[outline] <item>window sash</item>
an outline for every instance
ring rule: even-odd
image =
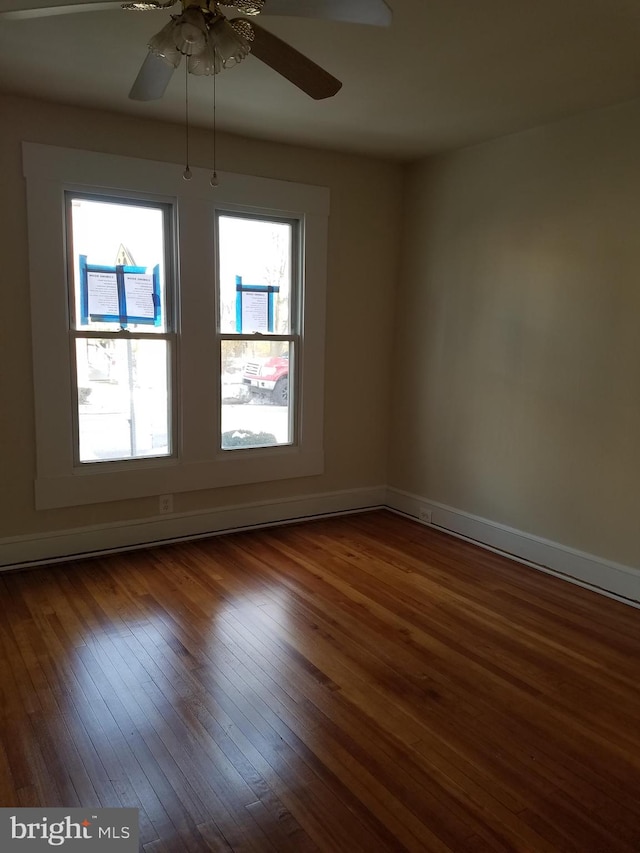
[[[216,272],[215,284],[216,288],[216,341],[219,363],[219,375],[222,374],[223,350],[225,342],[287,343],[290,359],[288,377],[287,430],[288,440],[271,446],[236,447],[231,451],[235,456],[277,451],[283,447],[296,448],[299,444],[302,401],[302,391],[299,366],[302,362],[301,307],[303,303],[303,283],[302,279],[304,222],[301,216],[296,217],[277,215],[270,212],[240,210],[218,205],[215,210],[214,233]],[[223,300],[222,261],[225,251],[224,237],[220,219],[233,218],[239,222],[260,223],[288,226],[288,312],[286,324],[287,332],[242,332],[223,330],[222,310]],[[221,385],[219,391],[215,438],[217,448],[225,453],[231,452],[222,443],[223,406]],[[267,284],[267,280],[256,282],[245,282],[245,284]]]
[[[159,210],[162,215],[163,257],[164,281],[164,297],[162,308],[164,315],[164,332],[169,333],[176,330],[177,310],[177,268],[176,264],[177,250],[177,214],[175,202],[161,200],[145,194],[119,190],[92,188],[88,190],[73,190],[64,188],[65,221],[66,275],[68,286],[68,307],[69,329],[84,333],[92,332],[95,328],[90,326],[84,327],[77,322],[76,311],[76,287],[80,285],[76,280],[75,256],[73,238],[73,221],[72,202],[76,200]],[[145,334],[144,329],[136,329],[135,334]],[[158,331],[149,334],[159,335],[163,333]]]
[[[216,295],[216,308],[215,323],[217,335],[231,340],[235,334],[242,338],[251,339],[252,333],[223,331],[222,326],[221,295],[222,290],[220,253],[221,249],[220,218],[226,217],[253,222],[262,222],[288,225],[291,229],[290,238],[289,267],[289,301],[288,332],[281,335],[282,339],[286,340],[288,335],[296,335],[300,337],[302,325],[303,288],[304,250],[303,242],[304,228],[304,216],[277,215],[272,212],[260,212],[257,208],[253,210],[239,209],[234,205],[216,206],[214,216],[215,277]],[[278,333],[266,332],[261,336],[265,339],[278,339]]]
[[[302,339],[300,335],[223,334],[216,335],[219,358],[219,375],[222,375],[222,353],[224,343],[228,341],[238,341],[245,343],[253,341],[261,343],[282,342],[288,344],[289,369],[288,374],[288,401],[287,405],[288,441],[266,447],[267,450],[274,451],[279,448],[288,447],[297,447],[300,442],[300,426],[303,396],[300,370],[302,346]],[[219,390],[219,408],[217,413],[215,437],[217,447],[226,453],[230,452],[222,444],[222,419],[223,415],[222,384]],[[264,446],[258,447],[240,447],[234,448],[233,452],[253,453],[257,450],[265,450]]]
[[[176,459],[178,453],[178,427],[179,421],[176,403],[177,372],[176,365],[176,356],[178,340],[176,333],[138,334],[120,331],[106,334],[98,332],[81,333],[70,329],[69,338],[69,360],[71,375],[72,429],[73,443],[73,466],[77,471],[93,466],[112,466],[115,471],[119,465],[124,470],[127,466],[136,465],[152,460]],[[156,455],[148,453],[115,459],[81,459],[81,422],[79,391],[81,384],[77,361],[77,349],[78,341],[111,340],[119,342],[151,341],[166,344],[167,420],[168,437],[168,452]]]
[[[148,461],[175,458],[179,448],[177,401],[177,375],[176,356],[177,350],[176,315],[177,311],[175,258],[176,220],[174,203],[141,196],[132,192],[123,193],[93,188],[87,191],[64,190],[67,303],[69,330],[69,351],[72,451],[73,469],[78,470],[107,465],[114,470],[122,469]],[[75,200],[158,211],[160,215],[163,272],[160,306],[163,330],[147,331],[143,324],[135,324],[135,328],[109,328],[106,323],[84,326],[79,323],[76,308],[80,297],[77,259],[82,249],[74,245],[73,204]],[[81,420],[79,390],[81,380],[77,360],[77,341],[93,339],[121,341],[166,341],[166,354],[166,412],[168,453],[157,454],[133,454],[135,427],[130,425],[132,455],[117,459],[81,459]]]

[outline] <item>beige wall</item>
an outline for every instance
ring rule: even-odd
[[[390,484],[412,493],[615,561],[638,566],[640,555],[640,104],[634,103],[592,113],[420,163],[408,173],[403,272],[397,306],[394,413],[390,449]]]
[[[405,198],[402,194],[402,166],[384,161],[221,135],[218,148],[220,169],[328,186],[331,190],[325,417],[326,471],[321,477],[175,495],[177,513],[389,483],[397,488],[630,566],[640,563],[638,475],[640,468],[640,238],[640,105],[635,103],[593,113],[420,163],[406,171]],[[173,125],[1,96],[0,163],[4,204],[0,232],[3,333],[0,337],[0,451],[1,455],[0,538],[156,516],[155,498],[36,513],[33,500],[34,440],[25,202],[20,150],[22,140],[180,162],[184,129]],[[208,166],[212,139],[202,130],[193,132],[191,164]],[[394,311],[396,348],[391,355]],[[400,250],[405,263],[398,276]]]
[[[329,254],[325,420],[326,469],[322,477],[175,495],[175,511],[185,512],[305,494],[380,485],[386,482],[389,374],[394,279],[396,274],[401,201],[401,166],[377,160],[261,142],[221,135],[218,142],[218,169],[330,187],[331,195]],[[25,199],[20,150],[21,140],[176,162],[180,171],[184,140],[183,127],[10,97],[0,97],[0,165],[3,197],[0,239],[2,310],[0,344],[2,404],[0,410],[1,486],[0,493],[0,537],[63,529],[157,515],[157,498],[40,512],[34,510],[33,487],[35,461]],[[211,154],[211,135],[195,130],[191,142],[191,166],[209,166]]]

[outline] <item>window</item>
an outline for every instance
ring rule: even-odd
[[[221,368],[221,447],[226,450],[250,447],[290,444],[295,441],[296,353],[299,349],[298,280],[299,230],[297,221],[217,212],[218,275],[218,322]]]
[[[90,196],[66,192],[66,205],[71,363],[75,381],[71,390],[74,398],[74,448],[76,461],[80,463],[171,455],[174,423],[170,406],[175,346],[172,300],[167,298],[166,269],[172,269],[170,253],[171,213],[171,206],[138,202],[105,196]]]
[[[324,188],[233,174],[222,174],[219,188],[211,189],[205,170],[193,170],[193,180],[185,183],[176,165],[23,143],[28,208],[37,449],[36,506],[40,508],[99,502],[318,474],[322,472],[324,320],[328,191]]]

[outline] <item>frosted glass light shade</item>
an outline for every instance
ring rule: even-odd
[[[175,22],[173,19],[168,23],[162,29],[152,37],[148,44],[150,51],[168,64],[176,68],[181,61],[182,55],[175,45],[174,36]]]
[[[196,55],[205,49],[207,41],[207,25],[204,16],[199,8],[189,8],[174,20],[173,39],[175,46],[181,54],[188,56]]]
[[[152,37],[148,45],[151,51],[173,67],[177,67],[183,55],[188,57],[195,56],[206,50],[207,46],[207,24],[204,16],[199,8],[189,8],[182,14],[174,17],[156,34]]]
[[[204,49],[197,54],[194,54],[188,57],[188,72],[199,76],[216,74],[223,70],[224,66],[221,56],[215,49],[212,39],[208,38]]]
[[[210,25],[209,34],[209,39],[215,46],[216,53],[220,55],[221,60],[224,67],[229,67],[241,61],[249,54],[250,50],[249,43],[230,24],[222,15]]]

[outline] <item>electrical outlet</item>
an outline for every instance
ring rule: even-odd
[[[168,494],[159,496],[159,512],[163,514],[173,513],[173,494]]]
[[[419,510],[419,520],[424,523],[428,524],[432,524],[432,511],[425,506],[421,506]]]

